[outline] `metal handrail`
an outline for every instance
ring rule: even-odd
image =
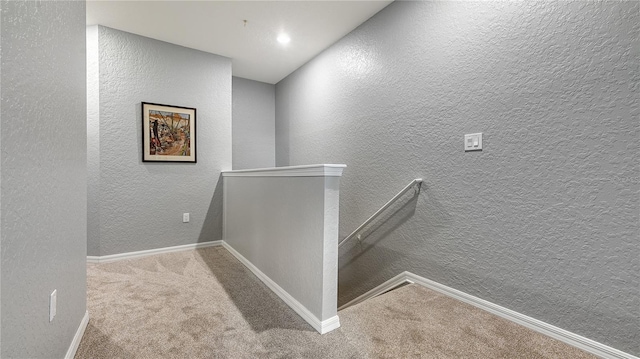
[[[371,222],[394,202],[407,192],[408,190],[417,185],[420,186],[423,181],[420,177],[412,181],[390,200],[371,216],[366,220],[357,228],[346,237],[339,243],[339,247],[340,247],[361,231],[363,228]],[[358,239],[361,240],[360,235],[358,235]]]

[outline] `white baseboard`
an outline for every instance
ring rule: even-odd
[[[298,314],[315,329],[322,334],[327,333],[339,327],[340,323],[337,315],[324,321],[320,320],[305,307],[251,263],[238,252],[223,241],[215,241],[192,244],[125,253],[103,256],[87,256],[87,262],[94,264],[112,262],[121,260],[138,258],[157,254],[174,252],[222,245],[244,265],[248,268],[277,295]]]
[[[324,334],[329,332],[340,327],[340,323],[338,315],[335,315],[335,316],[321,322],[321,330],[319,330],[320,334]]]
[[[404,283],[415,283],[477,307],[573,346],[595,355],[608,359],[640,359],[640,358],[571,332],[514,311],[455,289],[417,275],[410,272],[403,272],[380,285],[339,307],[338,311],[384,293]],[[181,251],[222,245],[242,263],[248,268],[291,308],[321,334],[327,333],[339,327],[339,319],[337,315],[322,322],[306,308],[239,253],[222,240],[207,242],[118,254],[98,257],[92,256],[87,257],[87,263],[103,263],[136,258],[157,254]],[[65,358],[73,358],[88,322],[88,313],[86,313]]]
[[[640,359],[640,358],[571,332],[533,318],[463,292],[417,275],[410,272],[403,272],[364,294],[341,306],[339,310],[359,303],[388,291],[404,283],[415,283],[469,304],[536,331],[600,357],[608,359]]]
[[[183,245],[147,250],[102,256],[87,256],[87,262],[95,264],[104,263],[128,259],[138,258],[152,255],[196,249],[222,245],[222,240],[205,242]]]
[[[65,359],[73,359],[76,353],[89,321],[89,314],[86,310],[84,316],[68,349],[65,356]]]
[[[299,315],[321,334],[327,333],[339,327],[340,325],[338,315],[323,321],[320,320],[314,315],[303,305],[294,298],[259,269],[233,248],[223,241],[223,246],[243,264],[250,270],[266,285]]]

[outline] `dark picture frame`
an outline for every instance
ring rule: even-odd
[[[142,102],[142,162],[179,162],[196,163],[196,109],[188,107],[176,106],[145,102]]]

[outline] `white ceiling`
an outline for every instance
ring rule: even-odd
[[[87,2],[87,25],[97,24],[232,58],[233,75],[250,79],[275,84],[282,79],[358,26],[393,1],[198,1],[197,1],[88,1]],[[289,33],[291,42],[285,46],[275,40],[281,32]]]

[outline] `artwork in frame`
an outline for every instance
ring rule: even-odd
[[[145,162],[185,162],[196,163],[196,109],[187,107],[173,106],[152,103],[142,102],[142,111],[143,155],[142,160]]]

